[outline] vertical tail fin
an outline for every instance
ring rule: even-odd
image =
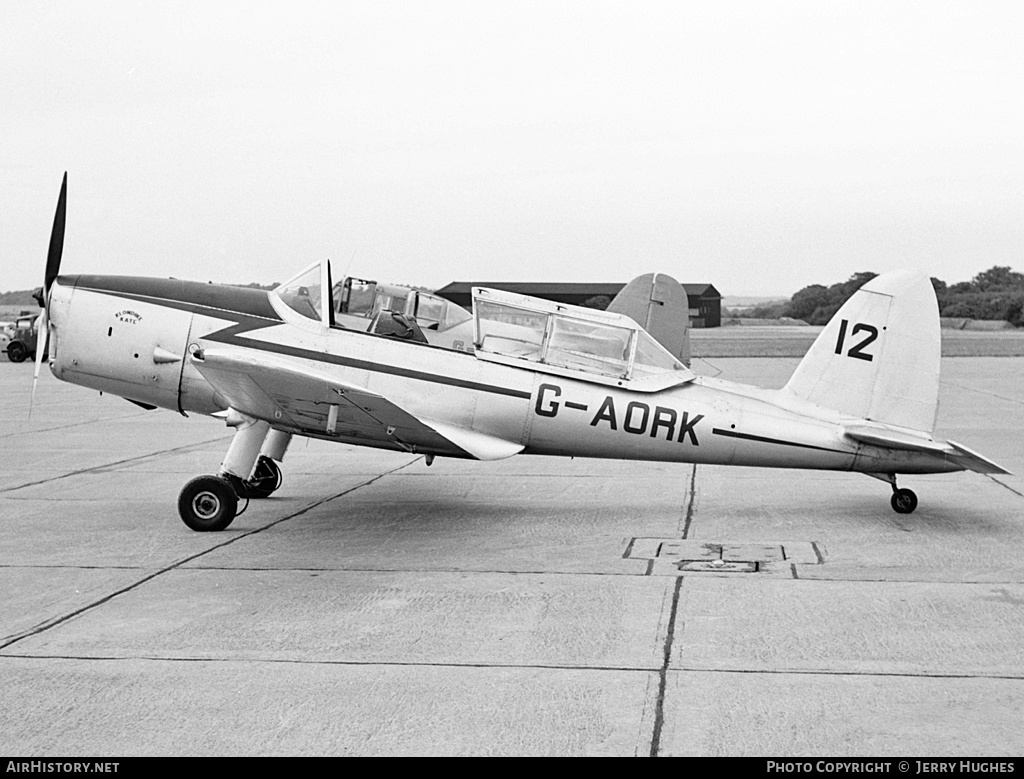
[[[651,273],[637,277],[627,284],[610,303],[607,310],[627,316],[639,324],[668,351],[689,367],[691,361],[689,331],[689,303],[686,291],[674,278],[660,273]]]
[[[933,288],[928,277],[920,272],[894,271],[874,278],[852,296],[827,324],[793,374],[784,390],[816,404],[837,410],[846,415],[931,433],[937,412],[941,347],[938,307]]]

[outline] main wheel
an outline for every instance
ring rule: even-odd
[[[187,483],[180,493],[178,503],[179,514],[185,524],[193,530],[201,532],[219,531],[228,527],[236,516],[238,499],[232,486],[227,480],[218,476],[199,476]]]
[[[261,455],[258,460],[251,478],[243,483],[245,495],[241,496],[253,499],[259,499],[268,497],[280,487],[282,482],[282,473],[276,462],[268,457]]]
[[[10,343],[7,348],[7,351],[10,361],[17,363],[23,362],[28,357],[28,351],[22,343],[16,341]]]
[[[912,513],[916,509],[918,502],[917,496],[912,490],[901,488],[894,491],[891,500],[892,507],[897,513],[906,514]]]

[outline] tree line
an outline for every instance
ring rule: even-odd
[[[978,274],[971,280],[950,285],[932,276],[931,280],[938,301],[940,316],[945,317],[991,320],[1005,320],[1018,327],[1024,326],[1024,274],[1014,271],[1008,266],[995,266]],[[749,309],[743,315],[758,318],[789,317],[802,320],[812,325],[825,325],[852,294],[878,274],[873,272],[857,272],[845,281],[828,286],[812,284],[796,292],[789,301],[770,304]]]

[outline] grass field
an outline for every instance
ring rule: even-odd
[[[40,309],[34,304],[27,306],[0,306],[0,321],[12,321],[24,311],[28,311],[34,315],[38,315]]]
[[[691,330],[691,353],[693,357],[803,357],[823,327],[772,326],[768,327],[735,327]],[[1009,357],[1024,356],[1024,330],[987,332],[942,329],[942,355],[946,357]]]

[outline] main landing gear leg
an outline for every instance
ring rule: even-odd
[[[245,496],[254,499],[267,497],[280,488],[282,481],[282,472],[277,463],[283,461],[284,456],[293,435],[277,430],[271,430],[266,437],[251,475],[244,483]]]
[[[246,475],[252,473],[262,445],[270,428],[269,423],[251,418],[231,409],[227,417],[227,424],[236,431],[217,476],[199,476],[186,484],[179,496],[178,506],[179,514],[186,525],[192,529],[201,532],[222,530],[229,526],[237,514],[238,497],[243,495]]]

